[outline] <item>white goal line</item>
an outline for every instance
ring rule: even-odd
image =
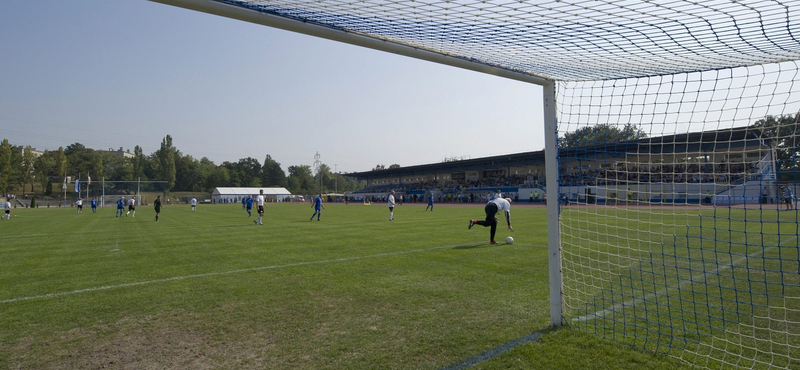
[[[442,249],[450,249],[476,245],[476,243],[469,243],[470,244],[440,246],[422,249],[417,249],[362,256],[348,257],[318,261],[299,262],[281,265],[277,265],[257,267],[219,272],[214,272],[174,277],[144,281],[104,286],[82,289],[64,292],[59,292],[33,296],[15,298],[0,300],[0,304],[5,304],[31,300],[51,298],[100,291],[169,282],[198,278],[227,275],[248,272],[312,265],[351,261],[363,259],[384,257],[389,256],[423,252]]]

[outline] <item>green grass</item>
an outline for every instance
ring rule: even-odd
[[[321,222],[308,220],[314,210],[306,204],[270,204],[263,226],[256,226],[239,205],[201,205],[195,213],[187,206],[167,206],[156,223],[152,207],[139,206],[135,218],[115,218],[113,207],[102,208],[94,215],[87,206],[83,214],[63,208],[13,210],[11,221],[0,220],[3,240],[0,250],[0,368],[47,369],[97,368],[328,369],[441,369],[549,327],[549,299],[545,209],[521,206],[512,208],[515,245],[488,245],[488,228],[467,229],[467,219],[483,217],[483,207],[437,205],[435,212],[425,212],[424,204],[399,206],[391,223],[385,205],[327,204]],[[528,369],[687,368],[677,361],[569,329],[545,332],[541,340],[520,346],[476,364],[479,369]],[[510,234],[501,227],[498,240]]]
[[[574,327],[660,353],[665,353],[713,368],[739,367],[756,369],[785,368],[799,369],[796,359],[800,358],[800,287],[798,283],[798,262],[800,258],[797,229],[797,212],[770,209],[690,208],[677,207],[671,210],[640,208],[589,207],[582,209],[571,209],[562,213],[562,257],[567,315],[591,318],[584,322],[575,321]],[[602,311],[601,318],[592,315]]]

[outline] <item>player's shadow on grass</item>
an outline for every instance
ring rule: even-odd
[[[456,246],[451,249],[454,249],[463,250],[481,248],[485,248],[496,247],[500,244],[492,245],[487,242],[480,242],[482,243],[478,243],[463,245]]]

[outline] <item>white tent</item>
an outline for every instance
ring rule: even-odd
[[[231,203],[240,203],[243,197],[255,196],[258,195],[260,190],[263,190],[265,198],[269,201],[278,202],[283,202],[288,197],[292,195],[286,188],[260,187],[216,187],[212,193],[212,201],[215,203],[222,203],[226,202]]]

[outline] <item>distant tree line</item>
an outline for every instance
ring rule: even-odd
[[[332,172],[329,166],[322,163],[314,174],[309,165],[288,166],[288,175],[268,153],[262,163],[251,157],[240,159],[236,162],[224,162],[218,165],[205,157],[198,159],[182,153],[174,146],[171,136],[167,135],[162,141],[158,150],[147,156],[138,145],[134,149],[133,157],[124,158],[113,152],[89,149],[78,142],[52,151],[45,151],[43,155],[36,157],[30,146],[22,148],[12,146],[6,138],[0,144],[0,192],[7,193],[16,188],[23,193],[34,193],[38,189],[48,195],[53,191],[53,179],[59,184],[64,175],[79,177],[89,174],[96,180],[131,181],[140,180],[167,181],[167,191],[211,192],[215,187],[285,187],[294,194],[308,194],[352,191],[363,188],[364,184],[351,177]],[[769,141],[776,153],[777,170],[781,180],[791,180],[800,170],[800,113],[776,116],[766,116],[750,126],[760,130],[764,139]],[[559,148],[569,148],[634,140],[647,137],[646,133],[633,125],[626,125],[621,128],[609,125],[598,125],[582,128],[559,138]],[[398,168],[397,163],[386,167],[380,163],[373,170]]]
[[[109,181],[167,181],[167,191],[190,192],[211,192],[216,187],[285,187],[294,194],[307,194],[341,192],[356,190],[365,187],[355,179],[332,171],[325,163],[319,166],[315,174],[309,165],[288,166],[288,175],[268,153],[262,163],[251,157],[240,159],[236,162],[224,162],[218,165],[205,157],[198,159],[179,151],[174,145],[171,136],[167,135],[162,141],[158,150],[146,156],[141,147],[136,145],[132,157],[124,157],[114,152],[90,149],[77,142],[59,150],[46,151],[36,158],[30,145],[23,148],[12,146],[6,138],[0,144],[0,192],[9,194],[13,190],[23,193],[43,193],[49,196],[53,191],[53,183],[60,190],[61,180],[65,175],[85,179],[88,174],[95,182],[103,178]]]
[[[757,121],[752,127],[758,128],[761,132],[763,138],[770,141],[770,144],[775,151],[778,179],[782,181],[790,181],[797,182],[800,169],[800,113],[795,114],[788,114],[776,116],[771,115]]]

